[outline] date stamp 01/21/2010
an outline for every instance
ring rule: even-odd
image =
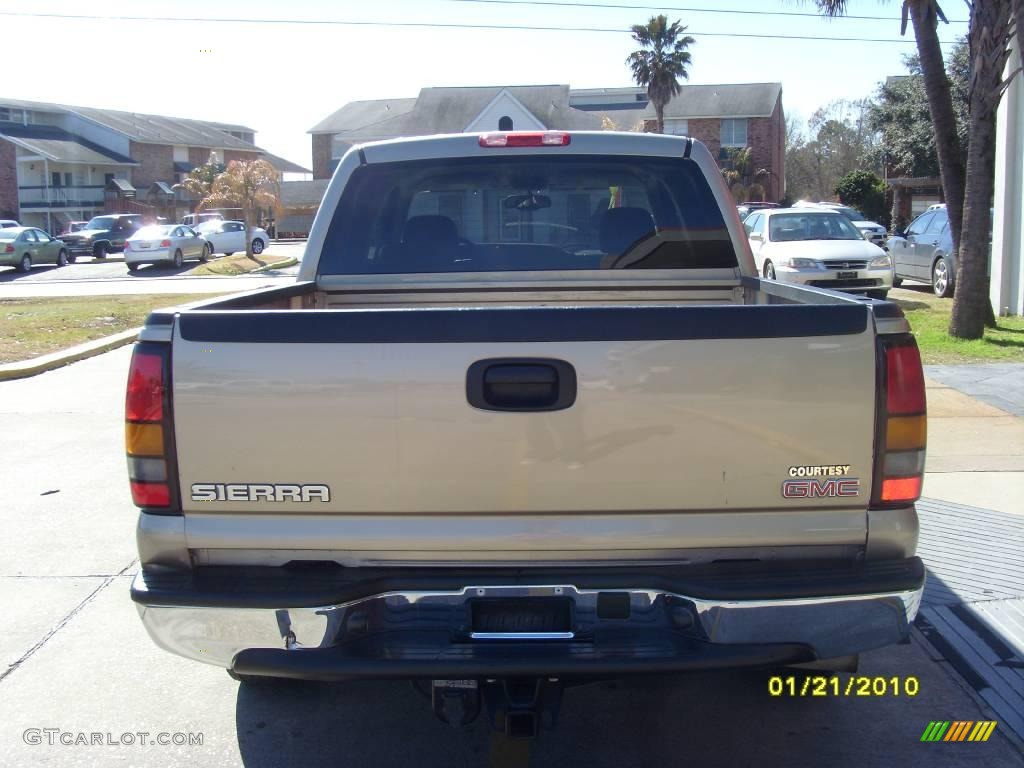
[[[794,676],[771,676],[768,681],[768,694],[773,697],[879,697],[889,696],[916,697],[920,691],[919,680],[913,676],[902,677],[866,676],[853,675],[845,679],[835,676],[792,675]]]

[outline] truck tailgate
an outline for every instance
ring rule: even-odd
[[[864,543],[864,516],[871,485],[875,403],[875,352],[872,319],[866,305],[661,306],[349,310],[261,312],[185,312],[175,324],[172,356],[175,439],[185,515],[246,513],[301,516],[400,515],[634,514],[656,512],[754,512],[818,510],[804,525],[825,528],[834,515],[846,543]],[[483,410],[469,403],[466,375],[475,362],[494,359],[563,361],[576,371],[575,403],[563,409],[531,412]],[[253,486],[327,486],[308,498],[252,491]],[[816,493],[784,499],[782,483],[807,476],[817,478]],[[856,479],[857,495],[835,495],[828,479]]]

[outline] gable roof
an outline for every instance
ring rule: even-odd
[[[374,124],[408,112],[415,106],[417,98],[366,100],[350,102],[322,120],[310,129],[307,133],[335,133],[369,127]]]
[[[136,161],[78,136],[69,133],[55,126],[37,125],[26,126],[10,123],[0,124],[0,138],[4,138],[28,151],[46,158],[51,161],[84,164],[102,164],[137,165]]]
[[[118,132],[139,143],[172,144],[249,151],[260,151],[256,146],[236,138],[210,123],[199,120],[85,107],[69,106],[66,110]]]
[[[417,99],[406,99],[351,102],[310,129],[309,133],[328,133],[355,140],[451,133],[460,133],[504,91],[515,99],[549,129],[601,129],[601,117],[576,110],[569,105],[569,85],[538,85],[530,86],[438,87],[422,88]]]
[[[262,151],[254,145],[231,136],[227,130],[255,132],[244,126],[183,118],[61,104],[0,98],[0,105],[52,113],[77,115],[117,132],[135,142],[197,146],[207,148],[249,151]]]
[[[671,100],[665,108],[665,118],[721,118],[744,117],[769,117],[773,114],[775,107],[781,96],[782,87],[781,83],[752,83],[748,84],[684,85],[680,94]],[[651,104],[647,109],[648,116],[655,116],[654,108]]]
[[[312,171],[304,167],[285,158],[263,151],[262,158],[271,164],[277,171],[285,173],[298,173],[311,174]]]
[[[313,180],[285,181],[280,183],[280,200],[283,208],[306,208],[319,206],[330,180],[326,179]]]
[[[603,113],[607,113],[620,130],[630,130],[645,119],[654,117],[655,109],[645,99],[630,103],[622,98],[644,92],[636,87],[570,90],[567,84],[548,85],[422,88],[417,98],[370,100],[350,102],[315,125],[308,132],[314,134],[331,134],[352,142],[396,137],[462,132],[505,91],[550,130],[601,130]],[[770,117],[781,97],[782,83],[742,83],[738,84],[683,85],[681,93],[667,104],[665,118],[693,118]],[[598,101],[602,97],[609,97],[609,103]],[[574,104],[574,98],[583,103]]]

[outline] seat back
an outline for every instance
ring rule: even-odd
[[[638,241],[655,233],[656,227],[652,215],[645,209],[637,207],[610,208],[603,213],[600,224],[599,235],[600,249],[610,256],[620,256],[631,246]]]

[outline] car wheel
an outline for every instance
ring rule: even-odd
[[[867,292],[867,296],[873,299],[884,300],[887,298],[888,292],[887,290],[874,290]]]
[[[948,297],[953,294],[954,286],[954,282],[949,263],[944,257],[940,256],[933,265],[932,272],[932,281],[933,291],[936,296],[942,298]]]
[[[127,264],[127,269],[128,267],[129,272],[135,272],[138,270],[139,266],[138,264]]]
[[[770,261],[765,261],[763,268],[763,275],[766,279],[773,280],[777,280],[776,273],[774,267]]]
[[[31,270],[32,265],[32,261],[30,255],[25,254],[20,261],[17,268],[18,272],[27,273]]]
[[[897,288],[901,286],[903,282],[902,278],[894,277],[893,280],[893,287]]]
[[[67,252],[63,249],[61,249],[58,254],[56,265],[60,267],[66,266],[69,262]]]
[[[173,258],[173,266],[176,268],[181,268],[184,262],[183,255],[180,249],[175,251]]]
[[[93,251],[93,255],[95,259],[105,259],[108,253],[108,249],[107,245],[103,243],[100,243],[95,246]]]
[[[77,256],[73,254],[69,254],[67,258],[68,259],[68,263],[72,264],[76,263],[77,260]]]
[[[200,258],[200,262],[206,263],[210,256],[210,251],[209,246],[204,246],[202,250]]]
[[[234,252],[225,252],[224,256],[228,257],[232,256]]]
[[[253,240],[252,245],[252,252],[257,255],[261,254],[263,252],[265,245],[261,239],[258,238]]]

